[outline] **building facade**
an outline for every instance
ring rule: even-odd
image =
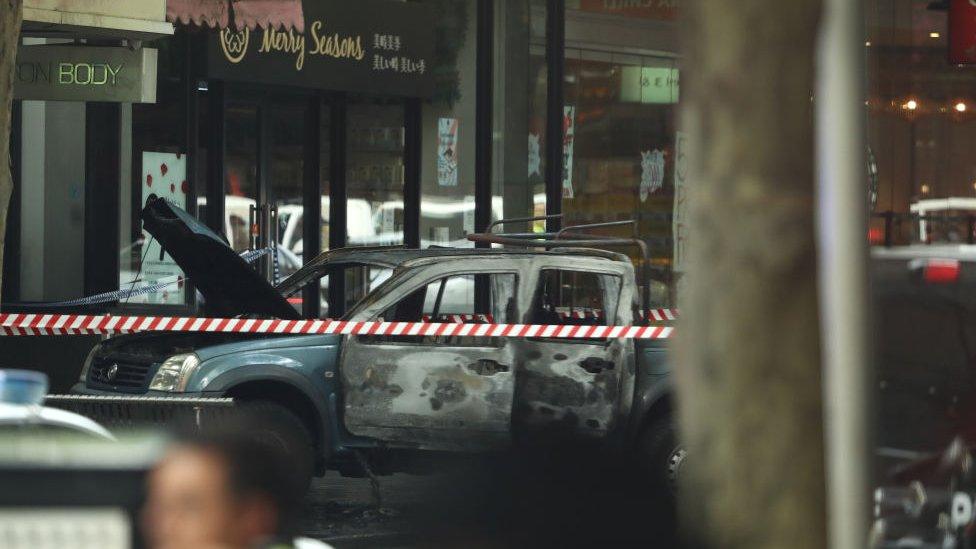
[[[142,230],[138,214],[149,195],[165,196],[205,221],[239,251],[277,244],[277,276],[284,276],[321,251],[344,246],[401,244],[407,246],[472,246],[464,237],[498,219],[556,214],[547,227],[633,219],[636,225],[616,228],[616,234],[639,235],[648,243],[655,274],[654,303],[669,307],[681,232],[674,196],[680,193],[681,134],[676,124],[680,74],[674,1],[441,0],[344,2],[334,0],[281,2],[272,12],[249,0],[168,1],[166,17],[176,32],[136,40],[116,34],[77,33],[67,37],[74,49],[119,48],[155,50],[155,98],[146,101],[93,96],[52,100],[23,91],[14,105],[15,194],[9,231],[3,303],[9,310],[171,280],[171,284],[154,292],[83,309],[192,315],[198,306],[190,281]],[[329,294],[311,291],[295,302],[309,318],[340,310],[337,282]],[[65,39],[32,26],[25,28],[22,52],[49,48]],[[543,231],[547,222],[539,221],[510,229]]]

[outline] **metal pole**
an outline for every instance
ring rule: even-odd
[[[871,440],[869,387],[870,357],[868,345],[867,226],[866,158],[864,95],[864,37],[863,0],[826,0],[818,50],[818,70],[815,95],[817,145],[819,272],[822,344],[824,365],[825,438],[828,521],[830,546],[839,549],[863,548],[866,544],[871,505],[869,494]]]
[[[565,37],[565,0],[549,0],[547,4],[546,19],[547,103],[546,113],[545,154],[546,161],[545,174],[546,213],[551,215],[562,214],[562,181],[563,177],[564,131],[563,121],[564,113]],[[559,230],[561,221],[560,217],[549,217],[546,221],[546,230],[552,232]]]

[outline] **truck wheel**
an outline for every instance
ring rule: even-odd
[[[665,417],[653,421],[643,429],[639,442],[639,455],[645,470],[652,482],[661,486],[665,486],[673,492],[677,490],[682,468],[687,458],[687,450],[678,443],[674,425],[671,417]]]
[[[261,443],[270,445],[287,456],[296,474],[296,487],[303,495],[308,489],[314,472],[315,460],[315,447],[312,437],[302,420],[286,407],[271,401],[252,401],[242,404],[241,409],[247,421],[248,431]]]

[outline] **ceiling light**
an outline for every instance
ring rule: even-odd
[[[936,39],[940,37],[940,33],[938,32],[930,32],[929,35],[930,38]]]
[[[966,111],[967,107],[967,105],[963,102],[959,102],[954,105],[954,108],[956,111],[961,113]]]
[[[918,105],[917,101],[913,99],[909,99],[903,106],[903,108],[913,111],[917,109]]]

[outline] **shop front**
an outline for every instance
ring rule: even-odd
[[[269,278],[282,278],[322,251],[345,246],[473,246],[465,237],[500,218],[563,213],[549,226],[635,219],[632,231],[649,243],[655,271],[654,305],[670,307],[677,250],[675,196],[680,194],[681,135],[676,123],[679,66],[673,2],[643,2],[512,0],[333,1],[260,3],[248,0],[168,1],[166,18],[176,26],[175,35],[141,41],[137,47],[155,50],[156,80],[153,98],[76,101],[26,98],[16,102],[14,234],[4,284],[4,307],[12,310],[156,283],[169,283],[156,291],[84,308],[112,312],[195,313],[198,305],[192,282],[142,229],[138,214],[149,195],[166,196],[224,235],[235,250],[276,247],[257,264]],[[362,280],[336,281],[292,299],[307,317],[340,313],[345,283],[362,284]],[[97,44],[120,48],[130,43],[107,38]],[[512,229],[544,230],[544,222]]]

